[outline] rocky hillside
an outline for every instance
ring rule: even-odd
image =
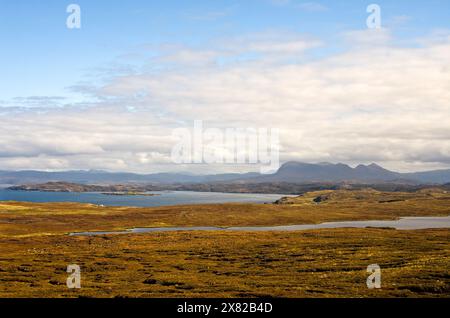
[[[338,203],[342,204],[346,202],[353,203],[358,202],[362,205],[370,203],[386,204],[387,203],[406,202],[410,200],[423,200],[432,198],[440,200],[446,200],[450,204],[449,191],[441,188],[430,188],[419,190],[415,192],[385,192],[367,188],[368,189],[352,190],[331,190],[310,192],[294,197],[285,197],[275,202],[275,204],[282,205],[304,205],[329,204]]]

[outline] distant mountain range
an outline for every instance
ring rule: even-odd
[[[259,180],[266,182],[337,182],[370,183],[378,182],[407,183],[419,184],[423,183],[432,184],[442,184],[450,182],[450,169],[446,170],[437,170],[425,172],[407,173],[399,173],[388,170],[376,164],[364,165],[359,165],[353,168],[345,164],[334,164],[328,163],[312,164],[296,162],[286,162],[274,175],[262,176],[258,177]]]
[[[56,182],[60,181],[87,184],[118,184],[122,183],[155,184],[184,184],[207,183],[261,183],[282,182],[298,184],[316,182],[380,183],[419,184],[441,184],[450,183],[450,169],[411,173],[398,173],[383,168],[376,164],[362,165],[353,168],[345,164],[338,164],[324,163],[314,164],[295,162],[287,162],[273,175],[262,175],[258,173],[206,175],[194,175],[174,173],[143,174],[97,171],[65,171],[61,172],[29,171],[0,171],[0,184],[10,184],[14,185],[32,183]]]
[[[25,170],[27,171],[0,171],[0,184],[11,184],[13,185],[22,184],[54,182],[69,182],[83,184],[99,184],[142,183],[166,184],[183,183],[200,183],[223,182],[228,182],[240,179],[256,178],[261,175],[258,173],[232,174],[206,175],[194,175],[178,173],[167,173],[145,174],[99,171],[101,170],[49,172],[43,171]]]

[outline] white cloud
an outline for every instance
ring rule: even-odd
[[[1,113],[2,125],[0,129],[0,163],[2,167],[14,169],[47,168],[55,169],[86,168],[139,171],[144,172],[187,168],[170,166],[170,151],[175,142],[171,134],[173,127],[191,127],[194,120],[203,120],[208,127],[258,127],[281,128],[282,160],[326,161],[355,163],[375,161],[388,167],[402,170],[444,167],[450,167],[450,43],[450,39],[440,36],[438,41],[422,42],[423,46],[399,47],[387,30],[350,32],[342,36],[349,44],[348,51],[318,59],[308,58],[308,50],[320,47],[320,41],[296,35],[271,34],[244,36],[226,41],[219,41],[204,50],[177,46],[166,50],[152,62],[168,66],[164,71],[134,73],[112,77],[102,87],[87,87],[86,91],[106,101],[84,109],[48,109],[42,114],[36,110],[21,112],[13,116]],[[246,169],[242,167],[213,167],[224,170]],[[196,171],[205,171],[203,166],[195,166]]]

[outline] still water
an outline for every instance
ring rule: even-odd
[[[115,234],[132,234],[156,232],[191,231],[246,231],[250,232],[259,231],[294,231],[318,229],[343,228],[366,228],[370,227],[379,228],[391,228],[399,230],[413,230],[439,228],[450,228],[450,216],[445,217],[407,217],[396,220],[380,221],[375,220],[371,221],[356,221],[334,222],[330,222],[318,224],[310,224],[283,226],[253,227],[231,227],[227,228],[213,227],[194,227],[138,228],[125,231],[109,232],[89,232],[71,233],[72,236],[89,236]]]
[[[125,206],[146,207],[179,205],[226,203],[236,202],[239,203],[271,203],[286,195],[276,194],[243,194],[221,193],[178,191],[162,191],[148,192],[156,195],[154,196],[124,195],[107,195],[100,193],[43,192],[0,190],[0,201],[42,202],[73,202],[88,203],[109,206]]]

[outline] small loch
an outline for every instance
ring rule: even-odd
[[[250,232],[273,231],[296,231],[320,229],[347,228],[392,228],[398,230],[416,230],[425,229],[450,228],[450,216],[445,217],[406,217],[395,220],[382,220],[360,221],[329,222],[318,224],[309,224],[278,226],[252,227],[228,227],[224,228],[220,227],[170,227],[148,228],[134,228],[123,231],[86,232],[70,233],[71,236],[87,236],[106,235],[129,234],[151,233],[160,232],[191,231],[233,231]]]

